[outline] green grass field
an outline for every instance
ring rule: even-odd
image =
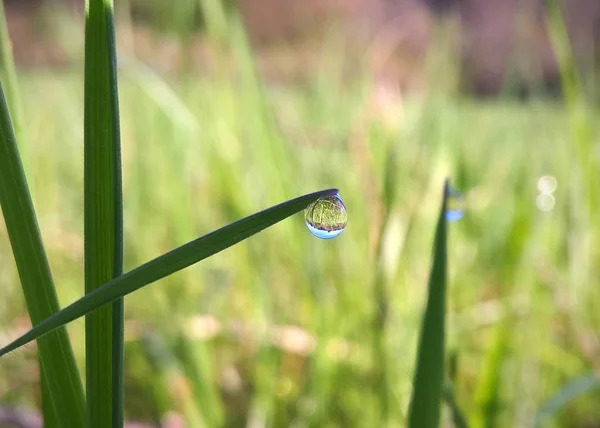
[[[449,262],[448,345],[456,399],[473,427],[532,427],[537,410],[575,378],[593,375],[600,367],[600,295],[599,208],[594,170],[600,129],[589,110],[582,114],[556,100],[482,102],[438,95],[393,98],[362,80],[342,86],[339,76],[327,69],[305,86],[257,86],[249,73],[236,78],[192,76],[168,83],[131,63],[125,65],[120,76],[126,271],[200,235],[281,201],[323,188],[338,187],[348,210],[348,227],[340,237],[326,242],[311,236],[300,214],[226,251],[126,298],[125,408],[128,421],[158,422],[171,410],[184,416],[189,426],[366,427],[379,425],[377,397],[383,387],[390,401],[391,426],[402,426],[406,419],[441,186],[446,176],[465,197],[465,217],[450,225]],[[21,151],[62,306],[83,295],[83,86],[80,74],[38,71],[20,74],[27,138]],[[26,330],[29,323],[4,224],[0,222],[0,270],[2,345]],[[35,347],[29,346],[0,360],[0,403],[38,406]],[[543,427],[600,427],[599,392],[591,392],[545,420]],[[387,375],[382,384],[375,374],[381,357],[373,352],[377,299],[379,289],[390,306],[384,340]],[[538,209],[538,180],[545,175],[555,176],[554,205],[548,212]],[[83,321],[68,326],[80,367],[84,365]]]

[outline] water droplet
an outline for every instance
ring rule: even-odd
[[[454,189],[448,186],[447,195],[447,206],[445,216],[447,221],[457,221],[464,217],[464,199],[462,194]]]
[[[536,203],[538,207],[538,209],[542,211],[547,212],[553,209],[555,205],[555,197],[550,194],[544,193],[540,193],[536,199]]]
[[[553,193],[557,186],[557,181],[555,177],[550,175],[546,175],[541,177],[540,177],[537,184],[539,192],[543,194],[549,194]]]
[[[337,195],[323,197],[309,205],[305,210],[305,223],[310,232],[315,236],[322,239],[331,239],[340,235],[346,226],[347,222],[347,208],[338,193]]]

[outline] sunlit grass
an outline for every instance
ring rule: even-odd
[[[524,405],[535,408],[570,378],[583,373],[591,362],[585,346],[587,334],[599,326],[590,303],[594,301],[593,283],[581,283],[577,275],[592,275],[597,268],[585,257],[568,256],[599,233],[593,226],[581,242],[566,241],[573,211],[569,195],[579,187],[570,177],[572,136],[564,109],[557,103],[484,103],[444,100],[429,104],[411,101],[388,106],[396,111],[394,127],[375,118],[364,121],[360,113],[369,108],[361,87],[335,96],[340,109],[329,109],[327,120],[311,112],[320,107],[309,89],[288,89],[267,94],[278,134],[264,134],[265,124],[246,119],[245,106],[237,101],[246,88],[240,83],[196,77],[173,86],[174,92],[195,122],[191,127],[177,120],[130,77],[121,80],[121,105],[124,176],[126,271],[192,238],[264,206],[282,192],[285,197],[336,184],[349,210],[349,225],[342,235],[329,243],[314,239],[306,230],[301,215],[246,242],[128,298],[126,319],[137,321],[127,327],[126,388],[140,396],[125,403],[129,418],[142,419],[174,409],[192,420],[219,420],[193,391],[176,386],[184,379],[209,379],[203,397],[230,397],[223,403],[225,420],[233,424],[253,409],[284,425],[295,418],[308,421],[334,420],[367,427],[377,411],[375,399],[366,387],[372,368],[373,263],[384,193],[384,171],[390,141],[396,146],[396,197],[382,241],[381,269],[389,287],[388,347],[391,396],[403,416],[407,409],[430,259],[432,232],[439,205],[439,177],[452,176],[456,187],[465,192],[466,218],[450,226],[448,344],[461,352],[455,389],[457,403],[470,415],[477,415],[477,384],[485,374],[486,354],[493,351],[498,323],[510,323],[512,333],[498,390],[502,404],[497,415],[500,426],[515,426]],[[27,148],[32,189],[43,235],[49,239],[48,253],[63,305],[79,296],[82,274],[82,253],[81,84],[71,75],[24,75],[22,86],[30,144]],[[556,207],[542,214],[535,205],[537,179],[546,173],[557,177]],[[287,332],[292,346],[269,340],[270,329],[288,325],[301,327],[297,334]],[[278,156],[274,166],[265,141],[256,144],[258,136],[282,141],[289,156]],[[0,278],[13,307],[20,300],[12,274],[6,270]],[[191,361],[177,344],[184,337],[204,357]],[[548,331],[548,325],[559,321],[578,339],[564,341],[561,331]],[[262,382],[261,402],[249,403],[255,398],[247,386]],[[0,239],[0,259],[11,260],[7,239]],[[12,326],[19,311],[11,309],[2,324]],[[44,101],[43,93],[53,93],[57,102]],[[536,381],[522,379],[525,373],[537,373]],[[212,322],[193,324],[199,314]],[[528,389],[526,400],[519,396],[521,387]],[[196,342],[206,335],[210,342]]]

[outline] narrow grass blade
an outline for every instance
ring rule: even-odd
[[[224,7],[226,3],[221,0],[201,0],[200,5],[207,32],[212,41],[216,42],[220,42],[226,39],[227,35],[227,26],[228,26],[226,13]]]
[[[16,141],[23,146],[26,142],[23,124],[23,110],[12,47],[12,43],[9,36],[5,11],[3,2],[0,2],[0,47],[1,63],[6,84],[7,96],[7,101],[14,130]],[[38,356],[39,366],[42,408],[42,417],[44,422],[44,426],[48,428],[58,427],[59,425],[50,390],[46,384],[45,375],[40,356]],[[21,162],[26,165],[23,154],[21,152]]]
[[[468,423],[466,417],[464,413],[460,408],[457,403],[454,391],[454,385],[449,381],[444,385],[443,397],[446,404],[450,410],[452,418],[453,423],[455,428],[468,428]]]
[[[177,358],[186,377],[189,381],[192,387],[191,389],[196,406],[206,421],[206,425],[210,427],[218,427],[224,424],[223,410],[217,381],[215,381],[215,369],[211,363],[208,345],[202,341],[194,341],[180,333],[174,341],[174,353]]]
[[[549,0],[547,4],[548,11],[547,15],[548,25],[550,32],[550,40],[555,54],[557,58],[557,64],[559,68],[561,81],[562,90],[568,106],[572,107],[574,103],[579,102],[583,92],[582,87],[570,41],[568,32],[564,17],[564,12],[561,8],[561,2],[557,0]]]
[[[457,382],[458,360],[458,351],[451,351],[448,356],[448,378],[445,384],[443,393],[444,395],[444,400],[450,411],[453,423],[455,428],[468,428],[468,424],[466,416],[459,406],[456,400],[455,390],[455,386]]]
[[[123,258],[122,203],[119,122],[113,6],[112,0],[88,0],[87,5],[85,37],[84,154],[84,218],[85,254],[85,293],[89,293],[122,273]],[[123,299],[118,299],[86,316],[86,382],[88,426],[100,428],[111,426],[118,428],[123,426]]]
[[[14,59],[12,51],[12,44],[10,39],[6,22],[6,18],[4,6],[4,2],[0,2],[0,52],[3,71],[5,76],[7,100],[10,107],[11,117],[15,133],[18,139],[18,142],[22,144],[20,140],[23,136],[23,112]]]
[[[545,420],[553,416],[561,410],[572,401],[582,396],[600,388],[600,378],[596,375],[589,375],[576,378],[568,383],[540,406],[535,417],[534,427],[540,427]]]
[[[0,350],[0,357],[37,338],[104,305],[133,292],[142,287],[158,280],[198,262],[230,247],[300,211],[321,197],[334,195],[338,193],[338,189],[329,189],[298,197],[254,214],[201,237],[152,260],[96,289],[59,312],[41,322],[25,334]]]
[[[505,322],[497,325],[491,346],[486,352],[481,374],[479,377],[479,384],[476,389],[475,398],[478,407],[478,411],[473,420],[474,427],[493,427],[498,425],[498,418],[501,401],[502,366],[505,362],[508,345],[508,323]]]
[[[20,159],[3,91],[0,85],[0,203],[20,278],[27,306],[32,323],[37,324],[60,309],[45,251],[42,242],[31,198]],[[85,426],[83,389],[66,330],[62,328],[38,341],[39,356],[57,417],[67,426],[76,428]]]
[[[372,345],[375,365],[375,372],[373,386],[373,393],[378,398],[382,425],[388,425],[390,418],[390,385],[391,381],[388,367],[387,332],[390,295],[384,273],[383,250],[384,240],[396,194],[397,158],[397,146],[391,143],[387,150],[387,161],[384,173],[383,200],[384,204],[383,216],[378,234],[374,267],[373,296],[376,309],[373,320],[373,341]]]
[[[440,411],[444,381],[444,365],[445,355],[444,351],[445,335],[446,290],[447,238],[447,226],[445,216],[447,201],[448,182],[444,187],[443,199],[434,240],[433,261],[429,280],[427,305],[420,334],[416,367],[413,384],[413,391],[409,408],[409,428],[438,428],[440,420]]]
[[[575,54],[573,50],[566,22],[567,13],[564,2],[557,0],[548,0],[547,5],[547,21],[550,39],[560,73],[561,85],[569,117],[569,123],[574,144],[573,151],[578,162],[578,174],[581,178],[588,210],[588,222],[594,217],[594,210],[598,204],[598,198],[595,184],[596,180],[597,165],[595,153],[595,142],[593,128],[593,108],[591,108],[585,83],[578,67]]]

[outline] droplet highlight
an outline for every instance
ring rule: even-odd
[[[556,190],[557,186],[557,181],[555,177],[551,175],[546,175],[539,178],[537,186],[540,193],[543,194],[552,194]]]
[[[338,193],[337,195],[323,197],[309,205],[305,210],[305,223],[309,231],[315,236],[321,239],[332,239],[340,235],[345,229],[347,222],[347,210],[345,205]]]
[[[461,220],[464,216],[464,198],[462,194],[454,189],[448,186],[447,193],[447,205],[445,215],[446,220],[451,222]]]
[[[553,195],[552,194],[540,193],[536,199],[536,204],[539,210],[545,212],[551,211],[554,208],[555,204],[555,199]]]
[[[539,210],[545,212],[551,211],[554,207],[556,202],[555,200],[554,193],[557,187],[557,181],[555,177],[551,175],[545,175],[540,177],[538,181],[537,186],[539,193],[536,199],[536,204]]]

